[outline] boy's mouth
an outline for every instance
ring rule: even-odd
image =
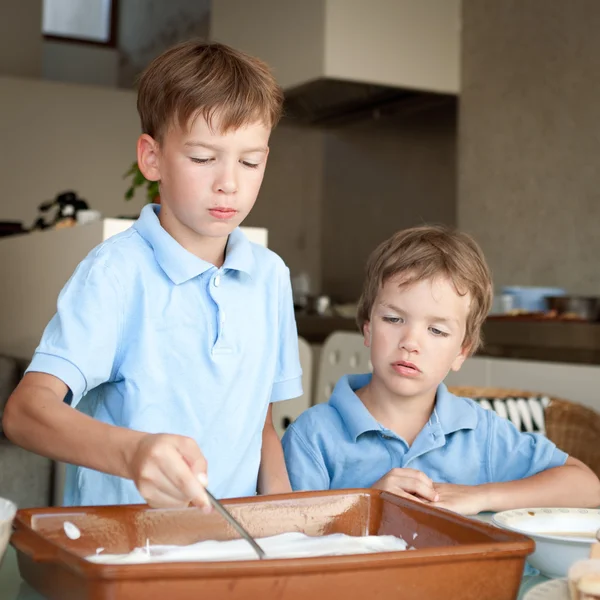
[[[214,207],[216,208],[209,209],[209,213],[215,218],[223,220],[229,219],[237,214],[237,210],[232,208],[224,207]]]
[[[399,361],[392,363],[392,367],[398,374],[406,376],[416,376],[421,373],[420,369],[412,363],[407,361]]]

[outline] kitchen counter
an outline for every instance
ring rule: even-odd
[[[478,356],[595,365],[600,365],[600,323],[550,320],[516,320],[491,317],[484,324],[483,331],[485,346],[478,352]],[[323,317],[297,313],[296,318],[299,335],[312,344],[322,344],[327,337],[335,331],[359,331],[354,319],[339,317]]]

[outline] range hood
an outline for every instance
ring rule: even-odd
[[[303,123],[324,125],[335,124],[393,113],[425,110],[443,103],[455,102],[459,91],[460,35],[460,0],[253,0],[218,0],[212,3],[211,38],[258,56],[271,66],[284,90],[286,99],[285,113],[290,118]]]

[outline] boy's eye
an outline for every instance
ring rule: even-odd
[[[190,159],[193,163],[200,164],[206,164],[213,160],[212,158],[200,158],[190,157]]]
[[[448,333],[440,330],[434,327],[430,327],[430,331],[436,336],[448,337],[449,335]]]
[[[244,166],[255,169],[259,167],[259,165],[258,163],[254,163],[247,161],[241,161]]]
[[[400,317],[384,316],[383,319],[384,322],[395,324],[401,322],[402,320]]]

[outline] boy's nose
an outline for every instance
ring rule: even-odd
[[[238,190],[238,185],[234,170],[233,168],[223,168],[217,175],[214,184],[214,191],[219,193],[230,194],[235,194]]]
[[[235,180],[231,177],[227,178],[222,178],[215,183],[215,191],[218,192],[228,194],[233,194],[237,192],[237,184]]]
[[[419,348],[419,345],[414,332],[410,331],[406,331],[405,335],[402,336],[399,343],[399,348],[403,349],[411,353],[418,352]]]

